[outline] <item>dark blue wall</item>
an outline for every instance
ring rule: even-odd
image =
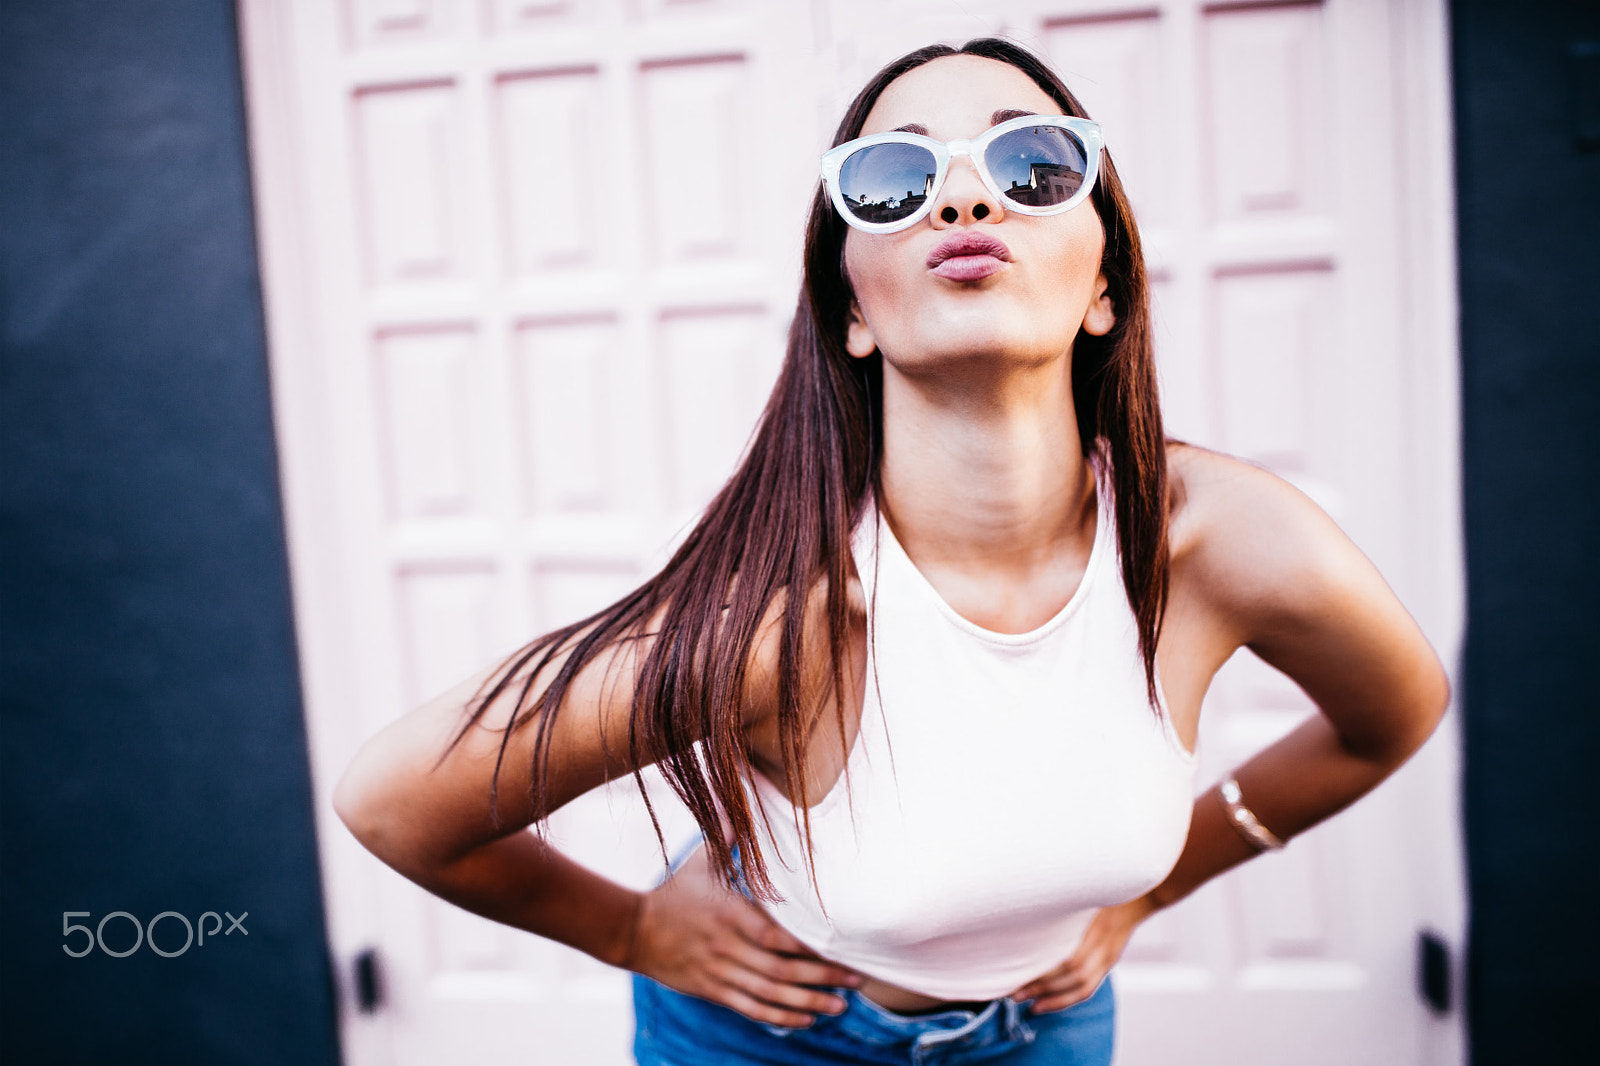
[[[1464,461],[1469,601],[1463,693],[1466,758],[1466,819],[1471,907],[1468,1003],[1474,1062],[1481,1066],[1600,1062],[1595,1020],[1600,994],[1600,596],[1600,90],[1593,61],[1572,56],[1573,44],[1600,41],[1600,4],[1592,0],[1458,0],[1453,7],[1464,401]],[[1578,138],[1585,121],[1595,123],[1595,140]]]
[[[15,1063],[329,1063],[337,1060],[333,999],[323,925],[268,394],[234,15],[228,0],[7,0],[0,8],[0,492],[0,689],[4,696],[0,839],[0,1050]],[[162,911],[248,913],[243,928],[167,959],[144,946],[127,958],[63,953],[63,911],[91,911],[90,924],[119,909],[147,921]],[[133,944],[133,925],[118,917],[105,926],[106,945],[117,951]],[[183,925],[169,918],[156,931],[167,951],[183,944]]]

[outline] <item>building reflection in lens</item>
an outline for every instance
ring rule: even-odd
[[[1049,206],[1061,203],[1069,199],[1081,188],[1084,176],[1078,168],[1063,164],[1035,164],[1030,165],[1029,182],[1025,185],[1014,181],[1006,193],[1009,199],[1026,206]]]
[[[846,193],[844,197],[854,217],[870,223],[883,223],[897,221],[913,214],[925,203],[934,179],[934,174],[924,174],[923,188],[920,193],[910,189],[902,196],[893,193],[877,196],[864,192],[857,198]]]

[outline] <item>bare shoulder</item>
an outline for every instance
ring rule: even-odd
[[[1188,631],[1208,632],[1219,646],[1216,666],[1242,644],[1295,681],[1333,723],[1348,751],[1365,753],[1393,767],[1420,743],[1435,726],[1448,698],[1448,679],[1426,638],[1374,566],[1316,503],[1284,480],[1249,463],[1187,445],[1173,445],[1168,451],[1172,499],[1172,605],[1177,622],[1198,621]]]
[[[1214,611],[1239,623],[1242,643],[1254,640],[1263,626],[1270,627],[1327,607],[1343,590],[1381,580],[1361,552],[1314,501],[1281,477],[1248,462],[1196,446],[1173,443],[1168,448],[1171,507],[1171,537],[1174,583],[1202,597]]]

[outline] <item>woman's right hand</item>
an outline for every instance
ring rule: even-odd
[[[862,978],[853,971],[821,959],[748,900],[725,885],[712,873],[707,853],[702,846],[660,887],[644,895],[638,910],[627,967],[668,987],[730,1008],[757,1022],[793,1028],[809,1026],[818,1014],[837,1014],[847,1006],[837,995],[809,986],[856,987]]]

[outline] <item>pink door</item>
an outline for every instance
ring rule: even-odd
[[[540,1062],[626,1063],[630,1032],[625,976],[566,949],[485,922],[424,895],[365,855],[331,815],[326,796],[357,745],[384,723],[528,636],[602,604],[648,572],[731,467],[771,382],[795,292],[800,230],[819,154],[845,100],[882,60],[931,40],[1007,32],[1049,56],[1100,121],[1136,204],[1156,281],[1159,353],[1171,432],[1264,462],[1317,497],[1375,560],[1450,660],[1460,632],[1447,112],[1442,4],[1373,0],[1264,4],[686,0],[242,0],[241,8],[279,430],[331,934],[344,989],[343,1032],[348,1062],[443,1063],[510,1054]],[[1327,827],[1205,889],[1143,930],[1120,968],[1121,1063],[1460,1062],[1459,1026],[1429,1017],[1411,988],[1415,934],[1427,925],[1459,940],[1461,906],[1452,725],[1397,779]],[[1311,712],[1299,690],[1244,654],[1223,673],[1209,701],[1200,744],[1210,779]],[[591,795],[558,816],[557,839],[585,861],[639,886],[659,875],[659,856],[630,787]],[[385,999],[362,1012],[349,966],[367,948],[377,952]]]

